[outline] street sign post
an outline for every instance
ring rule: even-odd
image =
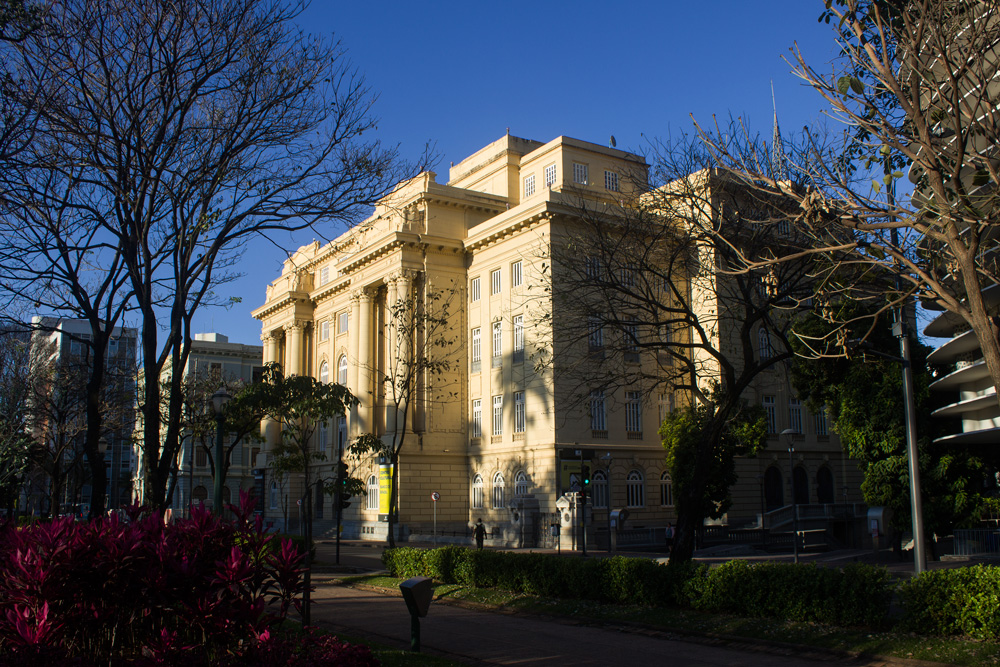
[[[440,499],[440,495],[437,491],[431,493],[431,498],[433,505],[433,540],[436,547],[437,545],[436,517],[437,500],[438,502]]]

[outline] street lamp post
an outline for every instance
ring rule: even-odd
[[[215,515],[223,516],[222,502],[224,475],[224,460],[223,443],[225,408],[232,397],[224,387],[220,387],[211,397],[212,405],[215,416],[217,427],[215,453],[215,473],[213,502]]]
[[[608,552],[611,553],[614,551],[614,542],[613,529],[611,517],[612,513],[611,492],[611,471],[612,455],[608,452],[599,458],[606,464],[606,483],[605,487],[607,506],[608,540]]]
[[[793,457],[794,451],[794,443],[791,437],[799,433],[793,429],[785,429],[780,436],[786,436],[788,440],[789,466],[791,497],[792,503],[793,541],[793,554],[795,563],[799,563],[798,534],[797,511],[797,500],[795,492],[794,473]]]

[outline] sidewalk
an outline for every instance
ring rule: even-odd
[[[668,664],[698,667],[786,667],[824,663],[872,666],[895,664],[879,660],[852,660],[821,653],[811,654],[748,641],[724,643],[711,639],[680,638],[670,634],[628,627],[590,626],[580,623],[537,616],[522,616],[500,612],[478,611],[434,601],[427,616],[420,620],[421,652],[466,664],[590,666]],[[332,631],[346,633],[400,649],[409,649],[411,621],[402,597],[328,584],[317,586],[312,614],[314,624]]]

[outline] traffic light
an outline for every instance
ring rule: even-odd
[[[347,463],[340,461],[337,465],[337,480],[338,484],[342,486],[346,485],[347,480],[349,476],[348,471],[348,467]]]
[[[351,494],[342,491],[337,494],[339,504],[339,508],[344,509],[350,506]]]
[[[585,465],[583,468],[583,483],[585,489],[590,485],[591,481],[590,472],[590,466]]]

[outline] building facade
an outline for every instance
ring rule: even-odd
[[[337,446],[369,431],[388,441],[406,431],[400,453],[398,490],[402,534],[463,534],[481,517],[495,539],[511,545],[548,543],[551,523],[563,523],[563,539],[573,539],[574,507],[583,474],[591,480],[589,523],[594,534],[606,530],[610,509],[628,509],[629,528],[661,527],[674,519],[673,493],[658,429],[665,413],[689,400],[679,395],[622,390],[580,397],[565,364],[586,362],[586,353],[566,332],[571,323],[552,294],[561,287],[550,271],[551,244],[570,238],[581,206],[617,204],[642,187],[648,165],[638,155],[565,137],[543,143],[507,135],[451,167],[447,185],[428,171],[402,185],[376,209],[371,219],[328,243],[304,246],[286,260],[281,276],[268,286],[265,303],[252,314],[261,321],[265,362],[277,362],[287,372],[346,384],[361,403],[315,445],[332,460]],[[805,479],[809,502],[834,501],[829,490],[859,486],[821,416],[808,416],[789,391],[786,370],[775,370],[752,399],[770,407],[774,425],[797,429],[796,470]],[[759,522],[767,484],[772,503],[787,504],[792,496],[787,465],[776,454],[788,447],[774,436],[775,453],[738,463],[741,476],[729,522]],[[364,481],[369,493],[346,509],[344,535],[384,539],[387,466],[372,458],[351,461],[351,475]],[[400,368],[412,370],[412,388],[400,395],[386,379],[400,377]],[[268,442],[276,442],[276,428],[265,426]],[[320,463],[319,477],[332,475],[331,468]],[[646,351],[628,362],[647,364]],[[417,316],[405,304],[425,304]]]
[[[34,478],[26,487],[25,505],[30,513],[37,510],[87,514],[91,499],[90,473],[83,454],[86,419],[85,385],[90,371],[92,329],[88,321],[35,316],[32,320],[32,365],[37,370],[47,367],[49,390],[44,398],[36,396],[34,433],[53,454],[49,475]],[[115,327],[109,337],[105,365],[105,389],[101,398],[103,416],[101,445],[105,459],[107,482],[107,508],[112,509],[129,506],[133,499],[132,479],[135,460],[132,449],[132,436],[136,419],[135,394],[137,332],[135,328]],[[42,508],[44,493],[39,484],[52,484],[53,471],[64,477],[59,508]]]

